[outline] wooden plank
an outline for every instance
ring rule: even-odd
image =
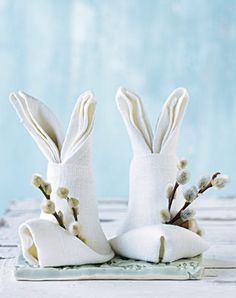
[[[236,268],[236,245],[228,244],[220,244],[222,245],[215,244],[217,245],[211,245],[209,249],[204,253],[204,263],[205,267],[210,268]]]
[[[236,286],[236,270],[235,268],[229,269],[230,268],[224,269],[226,268],[216,269],[211,269],[207,268],[205,269],[204,280],[209,281],[216,283],[235,284]]]
[[[10,201],[8,208],[7,207],[6,212],[13,210],[33,210],[38,209],[39,211],[39,208],[41,200],[32,198],[28,199],[20,200],[14,200]],[[100,208],[106,208],[108,211],[108,209],[127,208],[127,200],[121,199],[115,199],[111,198],[113,199],[98,200],[98,204]]]
[[[0,258],[1,260],[6,259],[11,259],[16,257],[19,253],[19,247],[15,246],[0,246]]]
[[[223,243],[232,244],[236,244],[236,225],[231,225],[227,226],[221,225],[206,225],[199,223],[200,227],[203,227],[204,231],[204,238],[208,241],[213,244]]]
[[[18,234],[18,228],[20,224],[24,222],[30,218],[34,218],[39,216],[39,210],[24,211],[20,211],[14,210],[15,211],[10,211],[2,218],[3,222],[0,228],[0,245],[15,245],[19,243]]]
[[[210,197],[202,195],[202,196],[197,199],[194,203],[194,204],[198,209],[202,208],[207,209],[205,208],[209,208],[212,210],[219,208],[235,208],[236,204],[236,197]]]
[[[225,198],[204,197],[197,199],[193,204],[193,206],[197,208],[199,210],[207,210],[209,209],[215,211],[224,209],[227,210],[235,209],[236,207],[236,197],[234,198]],[[34,199],[26,199],[24,200],[19,200],[11,201],[6,211],[7,212],[10,210],[30,210],[39,209],[40,201],[42,200]],[[98,200],[98,202],[99,208],[112,209],[126,209],[127,207],[127,200],[121,199],[114,200],[112,199],[107,199],[105,200]]]

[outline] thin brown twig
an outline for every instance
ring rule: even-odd
[[[173,189],[171,196],[168,203],[168,209],[170,212],[172,204],[172,203],[174,199],[176,191],[177,191],[177,189],[179,186],[178,182],[176,182]]]
[[[192,202],[185,202],[185,203],[181,209],[179,211],[168,223],[168,224],[172,224],[176,222],[181,216],[181,212],[187,208]],[[200,193],[201,194],[205,192],[207,190],[213,186],[212,183],[213,180],[219,175],[220,175],[220,172],[217,172],[213,174],[211,179],[209,183],[203,188],[198,191],[197,197],[198,197]]]
[[[57,213],[58,212],[54,212],[52,215],[55,217],[58,223],[62,228],[66,229],[66,228],[63,223],[63,222],[60,217]]]
[[[78,221],[78,218],[76,208],[72,208],[72,210],[75,221]]]
[[[212,187],[212,182],[219,174],[220,176],[220,172],[217,172],[213,174],[211,179],[209,183],[203,188],[198,191],[198,194],[202,194],[204,192],[208,189]]]
[[[191,203],[189,202],[185,202],[185,203],[181,209],[179,211],[168,223],[168,224],[172,224],[181,217],[181,212],[187,208]]]
[[[62,228],[66,229],[65,225],[64,225],[63,221],[60,217],[56,211],[52,214],[54,217],[55,217],[58,223]],[[50,195],[46,194],[46,193],[43,188],[42,186],[39,186],[40,191],[41,191],[47,200],[48,200],[52,199],[50,197]]]
[[[50,195],[47,195],[42,186],[39,186],[39,188],[47,200],[50,200]]]
[[[72,207],[71,207],[74,219],[76,220],[74,221],[78,221],[77,211],[76,208]],[[66,200],[67,198],[67,202],[69,205],[69,199],[71,198],[67,197]]]

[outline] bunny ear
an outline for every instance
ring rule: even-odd
[[[10,94],[10,101],[14,107],[16,111],[24,125],[31,135],[40,149],[49,161],[54,162],[60,162],[60,151],[62,143],[63,136],[61,130],[60,132],[58,121],[52,113],[43,103],[36,99],[30,96],[23,92],[19,91],[18,93],[14,93]]]
[[[127,128],[134,154],[143,154],[150,153],[152,149],[152,131],[146,116],[142,103],[141,99],[134,93],[125,88],[122,87],[118,89],[116,96],[116,100],[118,108],[121,114]]]
[[[63,162],[67,161],[75,155],[80,149],[86,141],[90,135],[93,128],[95,116],[96,101],[94,95],[91,91],[87,91],[82,94],[79,97],[72,113],[71,119],[68,127],[64,143],[62,147],[62,152],[61,156]]]
[[[175,148],[178,136],[179,129],[181,124],[188,101],[189,96],[186,89],[182,88],[178,88],[173,91],[165,103],[161,112],[160,116],[158,120],[155,134],[153,142],[153,153],[162,153],[170,148],[170,150],[175,150]]]

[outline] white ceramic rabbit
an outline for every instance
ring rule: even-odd
[[[93,250],[95,254],[100,255],[95,262],[105,262],[113,257],[113,253],[106,239],[99,222],[95,188],[95,180],[91,163],[91,135],[94,122],[96,102],[94,96],[89,90],[80,95],[78,99],[71,117],[68,129],[65,135],[61,131],[58,121],[51,111],[40,101],[30,96],[23,92],[13,93],[10,96],[10,100],[24,125],[31,135],[42,152],[48,160],[47,181],[51,183],[53,191],[52,195],[52,199],[55,203],[57,210],[62,210],[64,217],[64,221],[66,228],[74,220],[66,201],[57,197],[56,193],[57,187],[68,187],[71,197],[78,198],[80,202],[79,209],[79,221],[81,228],[81,235],[85,238],[88,249]],[[41,232],[41,228],[35,228],[35,223],[31,226],[30,222],[24,227],[20,227],[20,231],[27,230],[33,238],[41,237],[37,233]],[[55,222],[54,216],[41,213],[40,218]],[[78,252],[76,264],[84,263],[84,259]],[[78,246],[85,246],[81,241],[72,235],[73,241],[81,242]],[[28,247],[28,240],[23,237],[23,247]],[[69,265],[58,263],[54,262],[54,266],[65,265]],[[58,226],[53,229],[62,229]],[[45,267],[48,264],[43,263]],[[40,219],[37,223],[40,224]],[[26,235],[22,232],[21,235]]]
[[[181,232],[178,239],[185,243],[181,250],[185,251],[184,247],[188,247],[192,245],[184,242],[186,239],[190,239],[191,232],[183,229],[177,230],[175,226],[161,227],[160,211],[167,208],[167,200],[165,197],[165,189],[168,183],[174,183],[176,178],[177,168],[177,163],[176,148],[180,127],[188,100],[188,94],[185,88],[179,88],[173,91],[163,106],[154,134],[151,129],[140,98],[134,93],[124,88],[120,88],[117,93],[116,98],[118,108],[125,123],[130,139],[133,151],[133,157],[130,167],[130,181],[129,192],[128,213],[124,222],[118,232],[118,236],[111,240],[110,242],[115,252],[123,256],[156,262],[158,253],[157,238],[160,242],[160,236],[170,239],[169,234],[177,233]],[[174,215],[183,204],[183,198],[180,191],[178,191],[171,210]],[[193,240],[198,239],[194,243],[200,243],[196,247],[197,255],[207,248],[206,242],[198,236],[192,233]],[[165,259],[173,261],[178,254],[178,252]],[[167,249],[174,249],[169,239]],[[147,251],[154,250],[155,253],[147,257]],[[192,256],[190,251],[185,257]],[[146,242],[147,234],[150,240]]]

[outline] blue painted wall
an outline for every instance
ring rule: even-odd
[[[131,152],[128,136],[114,102],[114,96],[117,88],[121,85],[129,87],[142,96],[151,121],[154,126],[162,104],[172,90],[179,86],[185,86],[189,91],[191,98],[182,130],[178,150],[181,156],[186,156],[189,160],[193,178],[218,169],[231,176],[231,184],[220,193],[224,195],[236,195],[235,177],[236,125],[236,57],[236,0],[197,0],[193,1],[183,0],[178,1],[164,0],[112,0],[71,1],[61,0],[0,0],[0,123],[1,143],[0,147],[1,185],[0,212],[4,209],[10,199],[19,199],[39,195],[28,183],[33,172],[45,173],[46,161],[26,131],[21,125],[8,101],[8,96],[11,91],[23,90],[41,99],[57,114],[65,129],[77,96],[86,89],[92,89],[97,96],[98,102],[96,123],[94,135],[94,162],[97,179],[98,197],[126,197],[128,192],[128,171]]]

